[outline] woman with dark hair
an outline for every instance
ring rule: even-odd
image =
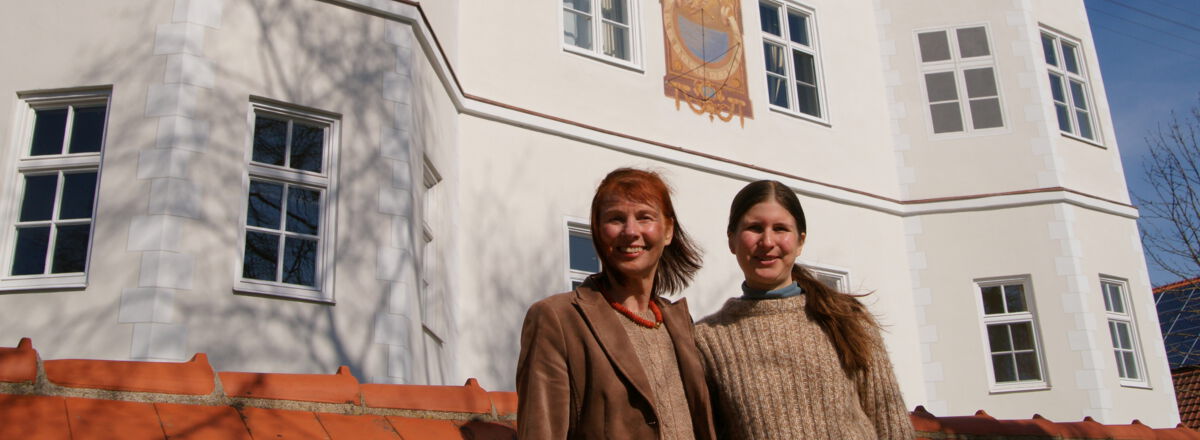
[[[697,323],[696,336],[712,389],[719,438],[726,439],[913,439],[914,433],[875,319],[853,296],[839,292],[816,280],[807,270],[795,263],[806,238],[806,220],[798,198],[790,189],[776,181],[756,181],[743,188],[733,199],[727,229],[728,243],[745,277],[741,296],[729,299],[719,311]]]
[[[517,377],[519,439],[714,439],[709,396],[700,359],[696,349],[691,318],[684,300],[672,303],[661,297],[684,289],[702,262],[699,253],[677,220],[667,186],[656,173],[624,168],[609,173],[599,186],[592,201],[590,219],[594,247],[602,263],[602,271],[586,279],[577,289],[540,300],[529,308],[523,325]]]

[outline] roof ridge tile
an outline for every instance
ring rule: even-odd
[[[340,366],[336,374],[261,373],[247,372],[217,372],[226,396],[232,397],[342,404],[361,405],[360,383],[347,366]]]
[[[215,376],[206,354],[198,352],[191,360],[183,362],[124,361],[81,359],[48,360],[42,362],[47,380],[55,385],[72,388],[85,388],[118,391],[125,391],[189,395],[211,395],[215,389]]]
[[[20,339],[17,346],[13,348],[0,347],[0,382],[33,384],[37,378],[38,353],[32,347],[31,338],[25,337]]]

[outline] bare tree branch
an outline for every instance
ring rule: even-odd
[[[1145,138],[1149,155],[1144,161],[1144,178],[1151,188],[1144,193],[1135,193],[1134,198],[1141,208],[1142,216],[1139,222],[1143,245],[1152,264],[1182,279],[1189,279],[1200,276],[1200,100],[1190,111],[1182,115],[1172,112],[1168,120]]]

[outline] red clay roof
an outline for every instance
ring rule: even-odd
[[[1155,294],[1161,293],[1163,291],[1170,290],[1195,284],[1200,283],[1200,277],[1177,281],[1169,284],[1168,284],[1152,288],[1152,292]]]
[[[486,391],[472,378],[464,386],[436,386],[360,384],[345,366],[333,375],[214,372],[203,353],[183,363],[86,360],[41,360],[27,337],[14,348],[0,347],[0,439],[180,439],[191,440],[320,439],[331,440],[464,439],[495,440],[516,438],[516,393]],[[910,416],[919,439],[1200,439],[1200,432],[1181,426],[1169,429],[1152,429],[1135,420],[1130,425],[1104,425],[1089,419],[1079,422],[1054,422],[1038,416],[1024,420],[998,420],[981,411],[972,416],[938,417],[918,406]]]
[[[1172,375],[1182,424],[1192,428],[1200,427],[1200,368],[1194,367],[1174,371]]]

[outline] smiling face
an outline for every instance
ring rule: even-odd
[[[658,207],[642,202],[633,201],[625,197],[615,196],[605,200],[601,205],[596,219],[597,245],[608,270],[619,272],[625,279],[646,281],[653,279],[665,247],[670,244],[673,237],[673,224]]]
[[[743,272],[748,286],[760,290],[774,290],[792,283],[791,269],[804,244],[805,233],[799,231],[796,220],[788,210],[771,198],[752,206],[740,219],[729,237],[729,246]]]

